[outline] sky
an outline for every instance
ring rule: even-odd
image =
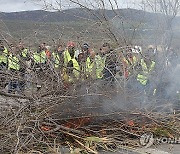
[[[34,3],[33,1],[29,0],[0,0],[0,12],[15,12],[20,11],[35,10],[40,10],[42,7],[39,5]]]
[[[37,10],[41,10],[43,8],[43,4],[41,3],[39,3],[37,2],[42,0],[0,0],[0,12],[15,12],[22,11]],[[134,7],[135,3],[141,0],[117,0],[119,6],[121,6],[121,8]],[[63,9],[65,9],[69,8],[69,5],[66,0],[58,0],[61,1],[63,5]],[[47,0],[51,2],[56,1],[54,0]],[[91,0],[87,0],[89,1]],[[113,1],[115,0],[111,0]]]

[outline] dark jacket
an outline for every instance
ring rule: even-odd
[[[114,76],[116,75],[116,67],[117,57],[115,52],[114,51],[110,51],[110,52],[106,54],[105,69],[104,67],[103,74],[103,78],[107,80],[114,80]]]

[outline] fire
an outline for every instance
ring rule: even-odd
[[[79,128],[83,126],[84,126],[90,122],[91,118],[87,117],[84,118],[84,117],[81,118],[68,120],[64,125],[65,127],[70,128]]]

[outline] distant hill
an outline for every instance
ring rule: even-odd
[[[147,22],[152,22],[155,18],[156,14],[151,13],[139,10],[131,9],[120,9],[112,11],[113,10],[88,10],[80,8],[73,8],[75,9],[71,9],[57,12],[50,12],[41,10],[33,11],[29,11],[17,12],[7,13],[1,12],[0,15],[0,19],[5,20],[22,20],[29,21],[52,22],[58,22],[71,21],[75,21],[84,19],[91,20],[97,20],[98,18],[103,19],[104,19],[104,14],[107,19],[112,19],[117,16],[120,18],[121,18],[138,21],[143,20],[144,20]]]
[[[16,12],[8,13],[0,12],[0,29],[4,36],[8,38],[20,38],[27,39],[31,41],[34,40],[34,41],[43,39],[47,40],[51,40],[55,38],[72,39],[91,40],[95,42],[100,41],[105,38],[107,31],[102,31],[102,27],[107,25],[103,24],[105,23],[100,24],[97,22],[92,22],[90,21],[106,20],[110,21],[110,23],[115,34],[119,36],[124,35],[124,33],[121,33],[121,29],[125,28],[128,33],[128,37],[134,35],[133,28],[137,27],[140,31],[136,31],[136,37],[140,39],[143,37],[149,38],[154,41],[153,37],[156,32],[153,33],[152,29],[158,29],[160,34],[161,33],[164,17],[162,14],[156,14],[140,10],[132,9],[105,10],[89,10],[78,8],[72,9],[54,12],[50,12],[41,10],[31,11]],[[174,20],[173,25],[177,30],[175,33],[179,39],[180,28],[179,30],[180,21],[180,17],[178,17]],[[123,23],[123,28],[122,25],[122,21]]]
[[[155,24],[161,20],[163,21],[164,18],[162,14],[157,14],[134,9],[126,9],[106,10],[89,10],[81,8],[72,8],[74,9],[70,9],[61,11],[51,12],[40,10],[32,11],[28,11],[16,12],[8,13],[0,12],[0,19],[3,20],[27,21],[40,22],[63,22],[70,21],[89,20],[96,20],[100,19],[103,20],[107,19],[109,20],[118,18],[119,19],[127,20],[132,21],[148,23]],[[177,17],[174,23],[180,24],[180,17]]]

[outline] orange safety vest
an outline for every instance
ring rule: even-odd
[[[48,50],[44,51],[46,52],[46,56],[49,60],[51,56],[51,54],[49,50]]]

